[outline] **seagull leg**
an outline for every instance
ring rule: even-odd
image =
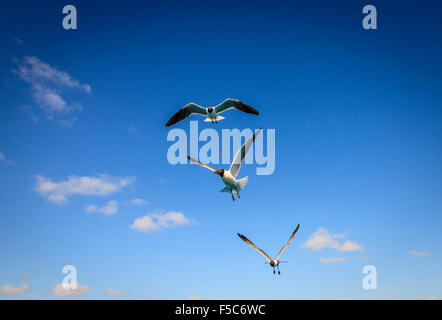
[[[240,197],[240,195],[238,191],[236,191],[236,192],[238,196],[239,199]]]
[[[279,276],[280,274],[279,266],[277,267],[278,271]]]
[[[275,274],[275,269],[273,267],[273,274]]]
[[[234,192],[231,192],[232,200],[235,201],[235,199],[233,193]]]

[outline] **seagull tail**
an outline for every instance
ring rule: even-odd
[[[221,188],[220,192],[231,192],[230,188],[226,187],[222,189]]]
[[[207,117],[204,121],[206,122],[219,121],[225,119],[223,116],[219,116],[219,115],[214,119],[213,120]]]
[[[239,184],[239,186],[240,190],[244,188],[248,181],[248,176],[247,176],[243,178],[238,180]]]

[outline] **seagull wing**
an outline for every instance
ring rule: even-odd
[[[196,114],[207,115],[207,113],[206,108],[200,106],[194,103],[189,103],[173,115],[166,124],[166,127],[168,127],[182,120],[183,120],[192,114]]]
[[[288,241],[280,251],[277,256],[276,259],[277,260],[278,260],[280,256],[283,252],[288,246],[291,242],[299,228],[299,223],[296,228],[290,237]]]
[[[200,162],[191,157],[188,156],[188,159],[194,163],[202,167],[204,167],[212,171],[213,172],[217,171],[213,168],[207,165],[203,164]]]
[[[262,250],[254,245],[253,242],[252,242],[243,235],[238,233],[237,235],[245,242],[253,248],[259,252],[270,262],[273,260]]]
[[[218,114],[223,112],[229,109],[234,108],[240,111],[251,114],[259,115],[259,112],[252,107],[236,99],[226,99],[226,100],[222,102],[222,103],[215,107],[215,112]]]
[[[230,173],[235,177],[237,176],[239,172],[243,162],[250,148],[255,140],[256,136],[261,132],[262,128],[261,128],[245,143],[243,144],[236,154],[234,160],[231,165],[229,169]]]

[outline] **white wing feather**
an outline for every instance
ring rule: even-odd
[[[254,142],[257,135],[261,132],[262,128],[261,128],[247,141],[241,147],[237,152],[233,161],[229,169],[229,170],[232,175],[235,179],[239,172],[243,162],[250,148]]]

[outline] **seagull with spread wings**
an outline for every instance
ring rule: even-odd
[[[170,118],[166,124],[166,128],[176,123],[185,119],[193,114],[198,114],[206,117],[205,122],[209,122],[216,123],[225,118],[219,115],[219,114],[225,111],[233,108],[246,113],[252,114],[259,115],[259,112],[252,107],[236,99],[226,99],[220,104],[214,107],[205,108],[194,103],[190,103],[183,107]]]
[[[238,233],[237,235],[245,242],[264,256],[268,262],[267,263],[273,268],[273,272],[275,275],[275,267],[277,268],[278,272],[280,275],[279,264],[284,262],[285,261],[280,261],[279,258],[283,252],[288,246],[291,242],[299,228],[299,223],[296,228],[290,237],[288,241],[280,251],[276,257],[275,259],[271,259],[264,251],[254,245],[254,243],[252,242],[247,238],[243,235]]]
[[[206,168],[210,170],[214,173],[219,175],[226,186],[220,192],[231,192],[232,200],[235,201],[234,192],[238,195],[238,198],[240,198],[239,192],[243,189],[248,181],[248,177],[247,176],[241,179],[236,178],[239,172],[243,162],[250,148],[254,142],[257,135],[261,132],[262,128],[255,132],[251,138],[247,141],[241,147],[237,152],[233,161],[230,167],[227,171],[223,169],[215,169],[207,165],[203,164],[196,160],[188,156],[189,160],[198,165]]]

